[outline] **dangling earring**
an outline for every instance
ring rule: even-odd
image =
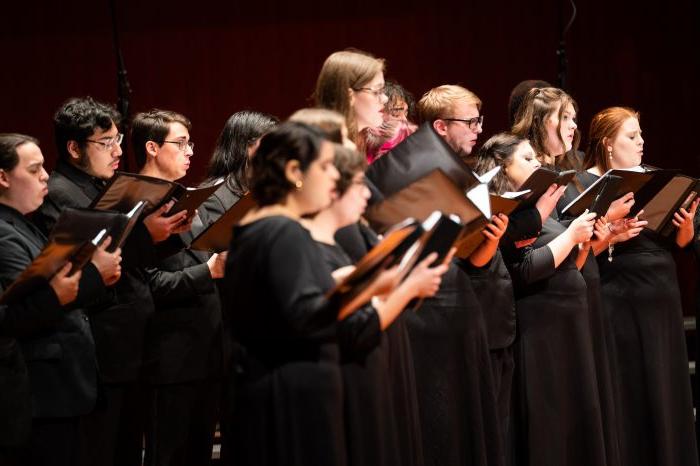
[[[612,148],[609,148],[608,150],[609,158],[612,162],[613,157],[612,154]]]
[[[297,190],[301,190],[303,186],[303,182],[300,180],[298,180],[295,182],[295,186]]]

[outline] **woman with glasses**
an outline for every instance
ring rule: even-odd
[[[612,331],[611,346],[611,362],[614,376],[622,464],[665,466],[676,465],[697,465],[698,461],[683,320],[682,305],[672,250],[689,246],[695,234],[693,223],[699,201],[695,200],[692,204],[677,211],[672,220],[676,230],[667,238],[643,227],[647,222],[638,218],[613,220],[603,229],[604,247],[598,259],[603,309]],[[579,179],[586,188],[611,168],[644,171],[655,170],[642,164],[644,144],[638,112],[630,108],[612,107],[601,111],[592,118],[584,165],[586,170]]]
[[[248,189],[247,175],[249,162],[258,146],[261,137],[279,124],[279,120],[274,116],[254,111],[240,111],[230,116],[220,134],[217,140],[215,148],[207,169],[207,177],[203,184],[210,185],[222,178],[226,179],[224,183],[202,206],[210,222],[214,221],[224,213],[242,197]]]
[[[357,146],[361,152],[365,152],[367,133],[377,132],[384,121],[384,107],[387,101],[384,91],[384,60],[376,58],[369,54],[358,50],[347,50],[333,53],[325,61],[319,74],[314,95],[316,106],[337,111],[345,117],[347,124],[350,138]]]
[[[335,284],[331,271],[322,258],[321,250],[300,222],[302,217],[330,206],[339,174],[333,164],[333,147],[319,131],[303,124],[287,122],[264,135],[251,162],[251,193],[258,207],[248,213],[235,228],[225,269],[223,303],[225,311],[230,317],[233,335],[243,348],[237,362],[238,368],[232,413],[229,421],[232,427],[231,435],[224,439],[236,465],[320,465],[329,466],[346,464],[343,413],[343,395],[337,334],[338,301],[327,299],[326,294]]]
[[[155,311],[150,317],[145,340],[145,359],[148,365],[144,375],[149,388],[150,406],[147,418],[145,463],[153,465],[209,465],[221,395],[221,382],[223,374],[223,340],[221,306],[215,280],[222,277],[226,253],[213,254],[181,248],[176,253],[160,259],[144,271],[153,299]],[[131,141],[137,160],[142,164],[140,174],[175,182],[185,176],[189,168],[194,145],[190,138],[191,123],[185,116],[171,111],[153,110],[135,115],[132,124]],[[184,232],[174,239],[188,245],[203,226],[199,214],[191,212],[193,231]]]

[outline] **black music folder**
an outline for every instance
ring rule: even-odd
[[[417,264],[430,254],[436,251],[438,258],[434,264],[436,265],[443,261],[464,227],[456,216],[434,211],[422,224],[410,218],[391,228],[382,240],[361,259],[357,263],[354,271],[345,278],[327,293],[328,298],[335,296],[341,299],[340,320],[371,299],[372,286],[383,271],[397,265],[399,266],[399,281],[403,280]]]
[[[689,209],[692,202],[697,198],[700,191],[700,180],[680,174],[677,174],[669,180],[666,184],[644,207],[643,219],[648,221],[646,228],[651,230],[665,237],[670,237],[675,233],[676,229],[672,222],[673,216],[680,208]]]
[[[93,239],[102,228],[106,229],[106,236],[113,238],[107,249],[110,253],[121,247],[137,222],[146,204],[145,202],[139,201],[130,212],[125,214],[114,211],[105,211],[82,208],[67,208],[62,211],[48,237],[49,241],[56,240],[60,241],[66,239],[71,240],[75,238],[86,240]]]
[[[370,203],[376,203],[375,192],[380,193],[383,198],[387,198],[439,168],[460,190],[464,191],[479,183],[478,179],[460,158],[434,130],[429,123],[423,123],[418,130],[387,153],[372,163],[367,169],[366,176],[370,181],[373,195]]]
[[[167,214],[171,215],[183,210],[188,210],[188,215],[193,216],[195,210],[219,187],[223,180],[219,180],[213,185],[200,188],[188,188],[179,183],[143,175],[118,171],[110,180],[104,190],[92,203],[89,207],[99,210],[112,210],[124,213],[130,212],[141,200],[147,204],[143,212],[147,216],[169,201],[176,202]]]
[[[597,217],[605,216],[610,206],[619,196],[620,187],[623,182],[623,178],[619,176],[611,174],[604,175],[587,196],[577,203],[574,201],[562,209],[562,214],[576,216],[581,215],[587,208],[589,212],[595,212]],[[590,200],[590,205],[585,206],[584,202]]]
[[[502,197],[511,198],[518,198],[522,200],[515,210],[520,210],[525,208],[534,206],[539,199],[553,183],[562,186],[568,185],[577,173],[573,170],[558,172],[546,168],[540,167],[532,173],[519,189],[519,192],[508,192],[503,194]]]
[[[253,200],[252,195],[248,192],[215,221],[206,228],[189,244],[189,249],[206,251],[217,253],[228,250],[231,242],[233,232],[233,228],[247,213],[256,206],[256,202]]]
[[[652,172],[641,172],[628,170],[612,169],[606,172],[585,190],[575,199],[562,209],[562,212],[566,213],[572,216],[580,216],[585,210],[590,208],[598,193],[602,184],[608,182],[605,177],[614,176],[621,178],[619,183],[613,200],[618,198],[630,192],[637,193],[647,182],[653,178]]]
[[[38,282],[44,280],[48,281],[63,267],[69,262],[73,264],[69,276],[82,269],[90,260],[94,251],[106,236],[107,229],[101,229],[92,239],[86,240],[80,235],[67,236],[62,234],[59,238],[49,241],[36,258],[31,263],[4,292],[0,298],[0,304],[11,303],[21,299],[32,291]]]

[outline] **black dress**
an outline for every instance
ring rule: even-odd
[[[613,331],[612,354],[622,460],[623,465],[685,466],[698,464],[687,351],[683,326],[682,304],[676,274],[676,266],[670,251],[673,245],[647,229],[637,237],[615,245],[612,262],[608,261],[608,254],[604,252],[598,256],[604,311]]]
[[[415,372],[413,364],[413,354],[407,328],[406,320],[408,312],[402,312],[391,325],[384,331],[387,343],[388,376],[394,415],[398,421],[395,425],[399,448],[395,452],[398,462],[403,466],[423,466],[423,449]],[[359,223],[340,229],[335,236],[335,240],[349,256],[353,262],[359,261],[379,240],[371,229]]]
[[[234,465],[267,465],[330,466],[346,464],[343,423],[343,396],[336,323],[338,304],[325,298],[325,292],[334,285],[330,270],[323,260],[320,250],[307,231],[297,222],[284,216],[272,216],[235,228],[226,266],[223,308],[230,314],[234,333],[244,350],[238,362],[241,372],[237,381],[231,422],[232,433],[226,441],[231,443]]]
[[[425,300],[418,310],[404,310],[412,348],[416,378],[425,464],[439,466],[462,465],[495,465],[502,464],[503,453],[500,433],[501,429],[497,410],[485,323],[482,311],[467,274],[458,266],[453,263],[442,278],[441,286],[436,296]]]
[[[618,425],[618,415],[616,411],[616,405],[615,386],[612,356],[612,329],[609,317],[604,311],[601,292],[599,267],[595,255],[590,251],[581,270],[582,275],[586,283],[589,314],[599,396],[600,400],[606,450],[607,466],[621,465]],[[579,194],[579,189],[586,189],[596,179],[590,179],[591,175],[586,172],[579,172],[576,177],[576,181],[569,184],[557,207],[557,212],[574,200]],[[572,218],[567,218],[564,223],[570,222]],[[607,252],[602,253],[607,257]]]
[[[553,218],[548,218],[543,225],[542,232],[533,245],[521,249],[519,258],[509,257],[508,264],[515,288],[518,334],[515,345],[514,422],[515,463],[534,466],[593,466],[606,464],[605,448],[588,309],[586,283],[575,265],[576,249],[555,269],[552,251],[546,245],[566,229]]]
[[[363,306],[338,324],[338,331],[341,353],[341,368],[344,386],[344,414],[348,465],[364,466],[401,465],[400,459],[397,455],[398,443],[396,433],[396,420],[393,409],[388,367],[388,341],[381,329],[378,314],[372,306]],[[352,264],[351,258],[338,246],[319,242],[324,259],[331,269],[335,270]]]

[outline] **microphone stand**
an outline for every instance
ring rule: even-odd
[[[129,97],[132,91],[129,83],[122,53],[120,48],[116,12],[115,0],[109,0],[110,12],[111,16],[113,45],[115,50],[117,70],[117,108],[122,118],[121,129],[124,134],[128,134],[129,124],[129,108],[130,106]],[[129,158],[126,149],[126,138],[124,138],[121,145],[124,156],[122,157],[123,161],[123,171],[129,171]]]
[[[557,80],[559,88],[566,90],[567,67],[568,63],[566,55],[566,51],[565,36],[576,18],[577,10],[574,0],[569,0],[572,7],[572,14],[567,24],[563,29],[560,36],[559,46],[556,53],[558,60],[558,69]]]

